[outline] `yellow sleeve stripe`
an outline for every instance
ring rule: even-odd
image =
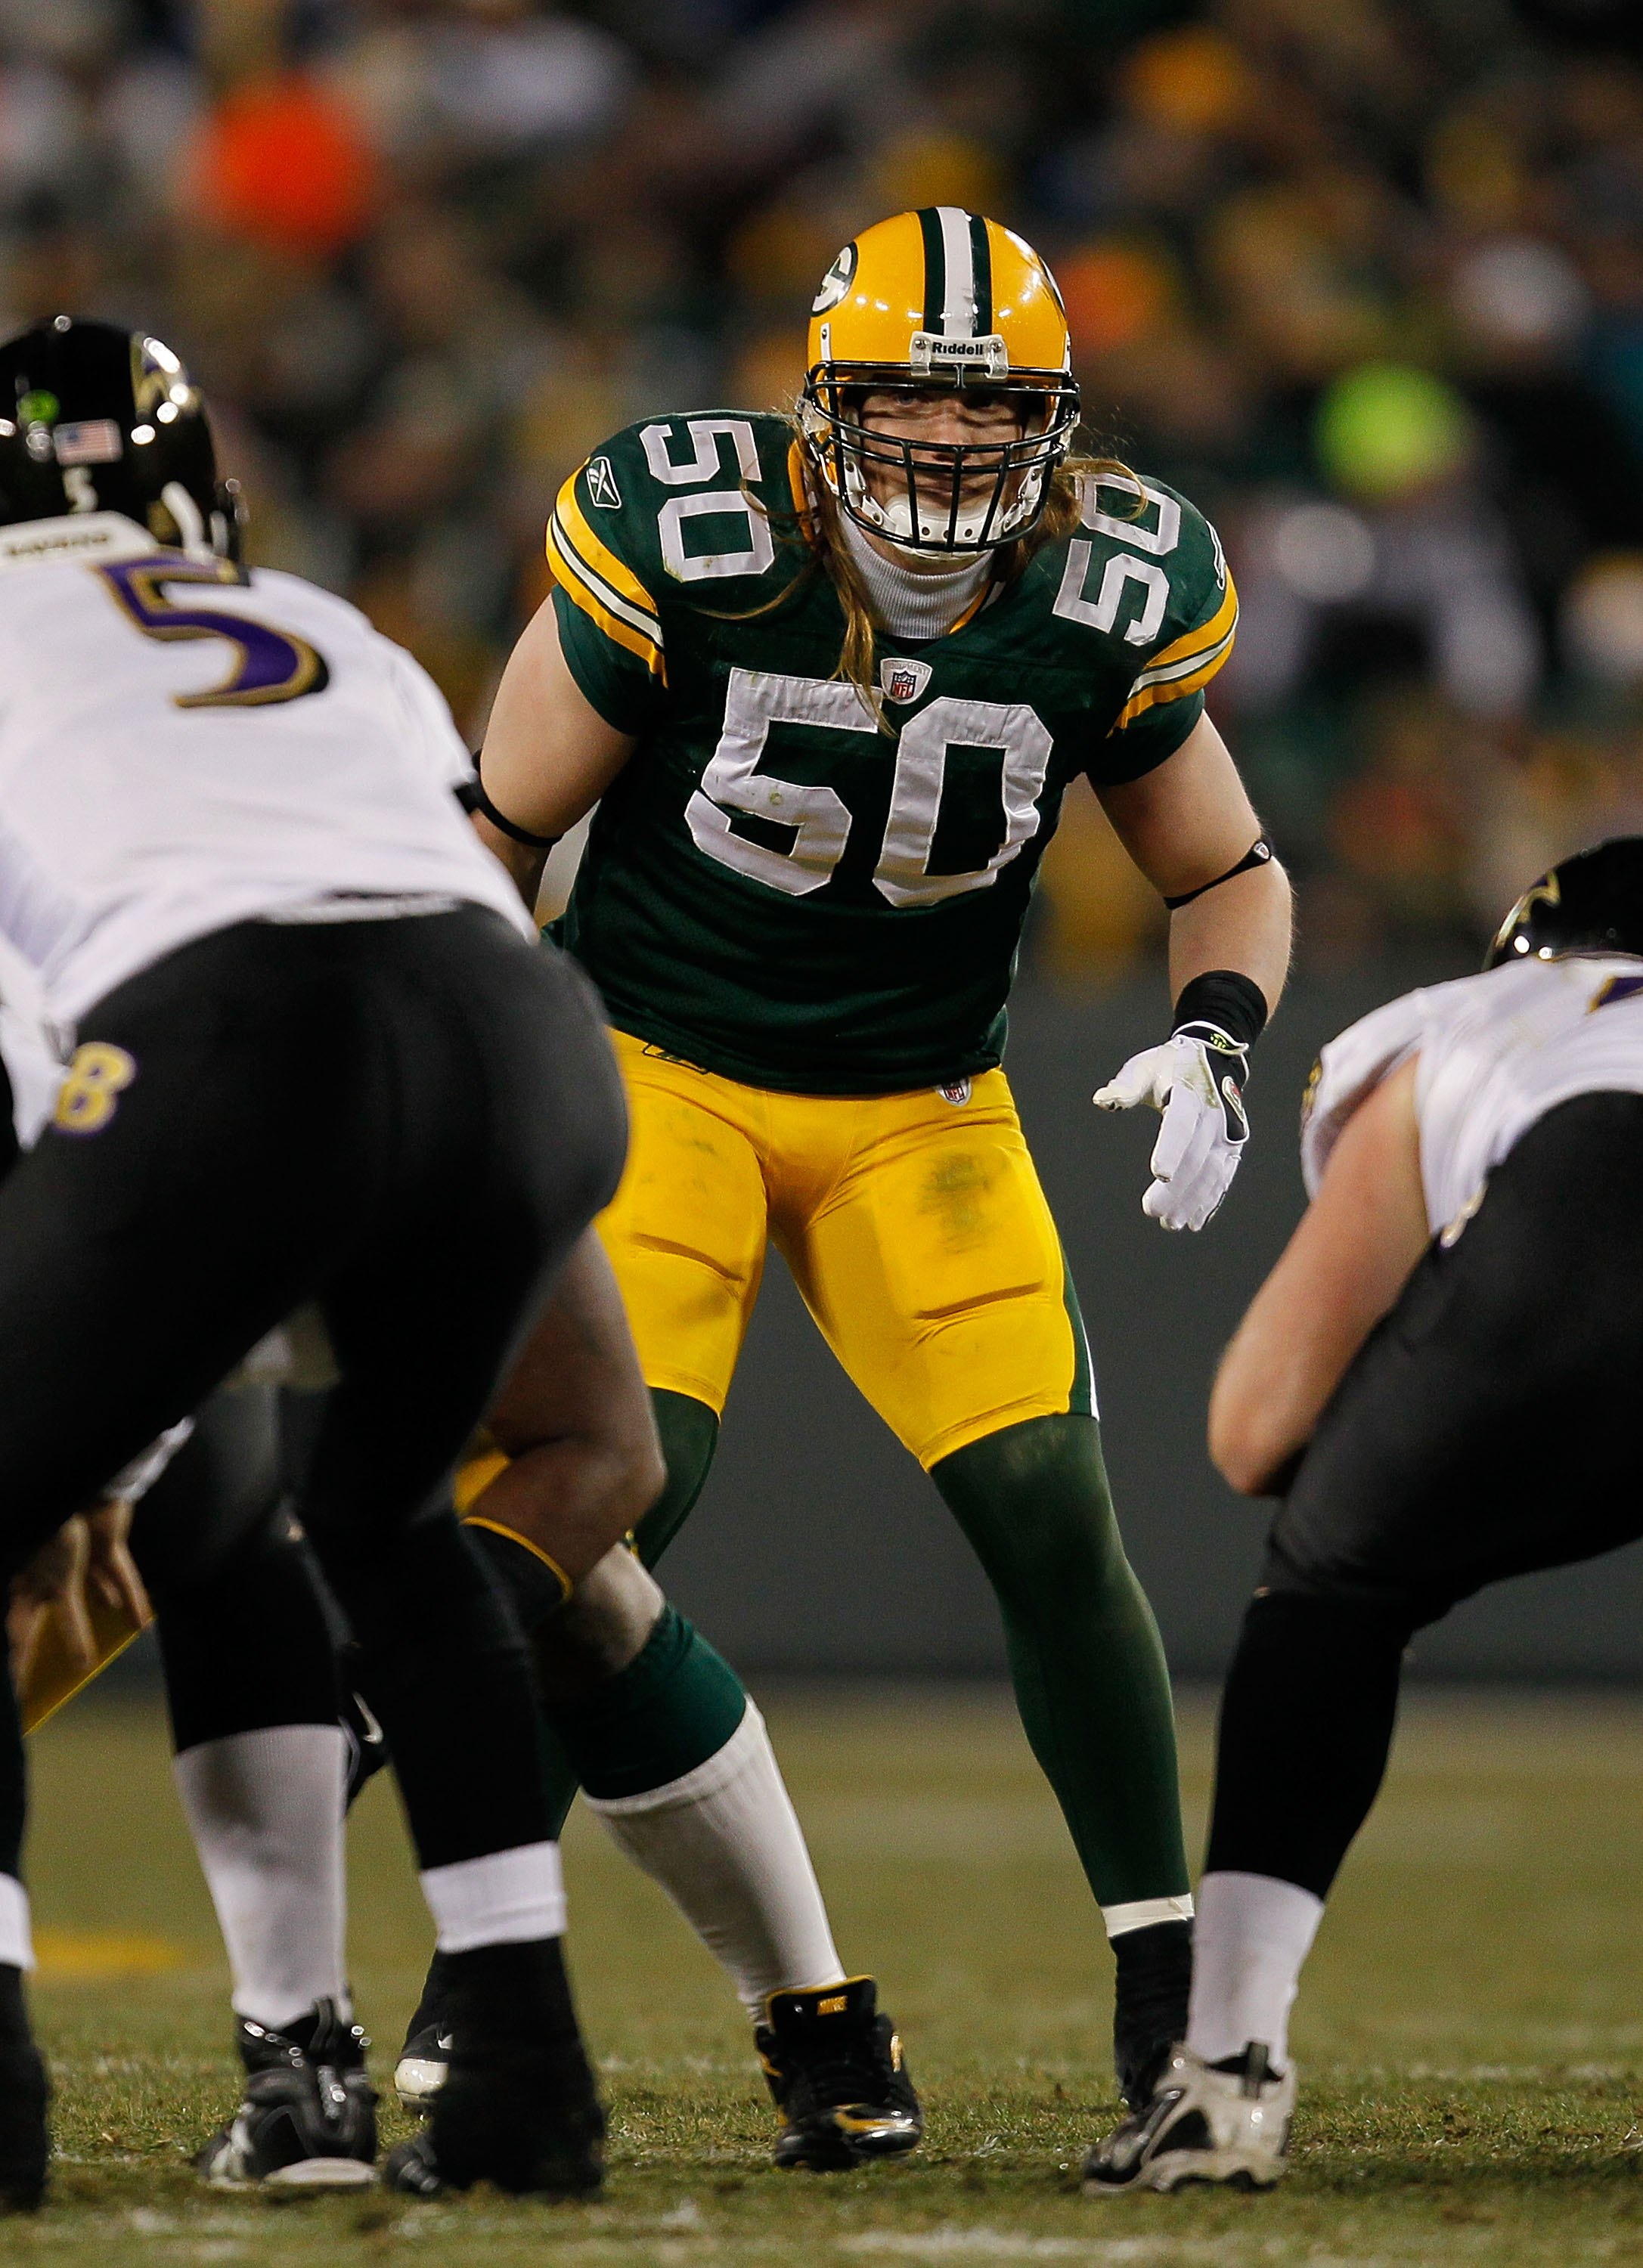
[[[667,681],[663,653],[658,632],[645,626],[645,618],[623,600],[590,571],[568,542],[556,511],[547,529],[546,558],[555,579],[574,603],[589,615],[609,639],[641,659],[652,674]]]
[[[1187,675],[1161,683],[1148,685],[1131,696],[1111,730],[1119,731],[1153,706],[1183,697],[1202,689],[1212,680],[1224,661],[1233,642],[1230,636]]]
[[[1229,575],[1225,600],[1210,621],[1189,633],[1155,658],[1138,677],[1112,730],[1119,731],[1153,706],[1188,696],[1204,688],[1222,666],[1234,644],[1238,615],[1236,595]]]
[[[1142,681],[1160,671],[1168,671],[1174,665],[1189,659],[1229,637],[1235,628],[1239,608],[1235,589],[1228,572],[1224,598],[1213,615],[1152,657]]]
[[[630,567],[602,541],[583,512],[577,492],[578,475],[573,475],[563,486],[556,501],[555,514],[563,534],[587,571],[607,585],[612,592],[647,615],[660,636],[657,603]]]

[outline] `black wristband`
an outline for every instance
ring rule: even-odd
[[[510,820],[495,806],[484,788],[475,759],[475,770],[471,780],[462,783],[456,792],[459,801],[469,814],[478,811],[511,840],[533,850],[551,850],[562,838],[558,836],[546,836],[532,833]]]
[[[1258,985],[1242,972],[1222,969],[1209,971],[1189,981],[1175,1003],[1175,1030],[1191,1023],[1212,1023],[1241,1048],[1248,1049],[1257,1040],[1268,1020],[1268,1005]]]

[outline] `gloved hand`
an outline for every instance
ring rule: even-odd
[[[1247,1051],[1212,1023],[1184,1024],[1165,1042],[1133,1056],[1092,1099],[1099,1108],[1121,1111],[1147,1102],[1162,1112],[1162,1124],[1150,1160],[1153,1179],[1143,1198],[1143,1211],[1168,1230],[1200,1230],[1217,1211],[1235,1174],[1249,1128],[1241,1094],[1249,1067]]]

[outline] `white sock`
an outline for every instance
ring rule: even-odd
[[[443,1953],[460,1953],[494,1944],[521,1942],[563,1935],[565,1927],[566,1908],[558,1844],[546,1840],[423,1871],[419,1880],[436,1926],[438,1948]]]
[[[1199,1883],[1187,2045],[1210,2064],[1240,2055],[1249,2042],[1264,2042],[1275,2067],[1287,2067],[1287,2023],[1300,1972],[1325,1908],[1315,1894],[1277,1878],[1231,1870],[1207,1874]]]
[[[743,2006],[757,2020],[770,1992],[841,1982],[844,1978],[810,1858],[759,1711],[749,1698],[741,1724],[718,1751],[683,1777],[641,1794],[608,1800],[586,1799],[626,1855],[662,1886],[728,1975]]]
[[[303,2016],[323,1996],[347,2012],[343,1946],[345,1915],[343,1834],[346,1745],[340,1726],[298,1725],[253,1731],[198,1744],[174,1758],[173,1771],[223,1933],[233,1982],[232,2007],[240,2015],[276,2030]]]
[[[28,1971],[34,1967],[28,1897],[19,1880],[0,1874],[0,1963]]]

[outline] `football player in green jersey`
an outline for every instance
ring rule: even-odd
[[[1171,1028],[1098,1092],[1100,1105],[1162,1111],[1144,1209],[1167,1228],[1202,1228],[1227,1189],[1243,1145],[1247,1057],[1281,990],[1289,953],[1289,890],[1202,698],[1233,637],[1237,604],[1216,535],[1186,499],[1112,461],[1071,458],[1078,407],[1059,295],[1038,255],[997,222],[941,207],[883,221],[840,254],[814,304],[807,387],[797,415],[661,416],[614,437],[564,487],[547,540],[556,586],[509,662],[483,752],[480,829],[531,895],[550,842],[598,805],[562,935],[602,989],[628,1083],[633,1138],[627,1178],[601,1224],[655,1402],[670,1477],[639,1538],[647,1560],[660,1553],[701,1490],[769,1239],[783,1252],[821,1329],[870,1401],[931,1473],[995,1585],[1024,1726],[1065,1813],[1117,1957],[1116,2058],[1124,2094],[1141,2102],[1185,2018],[1192,1912],[1179,1819],[1169,1684],[1152,1615],[1124,1555],[1103,1470],[1084,1329],[1000,1064],[1006,999],[1033,880],[1070,783],[1088,777],[1131,856],[1170,905]]]

